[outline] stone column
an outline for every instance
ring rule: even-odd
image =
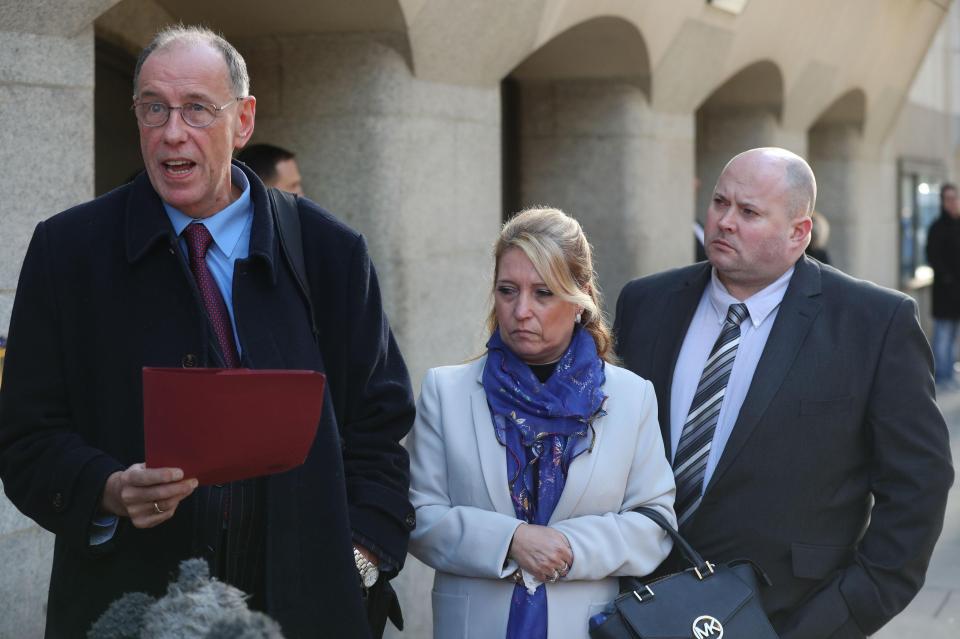
[[[817,210],[826,216],[830,225],[830,234],[827,249],[834,266],[852,275],[892,287],[898,287],[897,249],[899,232],[896,213],[896,166],[892,160],[884,160],[879,153],[867,152],[858,126],[844,123],[816,125],[809,133],[810,161],[818,183]],[[882,251],[875,250],[880,246],[892,248]]]
[[[480,351],[485,339],[483,328],[492,280],[491,248],[501,222],[500,133],[499,87],[480,88],[425,82],[413,77],[404,54],[404,42],[394,36],[362,35],[317,35],[261,38],[239,43],[251,67],[252,92],[259,97],[254,141],[279,144],[297,153],[307,195],[366,235],[379,275],[388,313],[417,389],[427,367],[461,362]],[[430,598],[432,571],[409,556],[407,566],[395,584],[402,601],[407,630],[400,636],[427,637],[432,633]]]
[[[610,314],[623,285],[635,277],[693,261],[693,117],[689,114],[670,114],[653,111],[640,87],[622,80],[599,80],[525,81],[520,85],[520,134],[519,191],[522,207],[539,204],[559,207],[580,221],[595,250],[595,264]]]
[[[499,89],[453,86],[414,79],[403,54],[404,42],[396,37],[364,34],[263,38],[240,43],[251,68],[252,92],[260,96],[254,142],[271,142],[296,151],[307,195],[366,235],[378,270],[389,316],[417,385],[428,367],[460,361],[478,352],[484,341],[481,330],[491,287],[492,264],[488,256],[501,219]]]
[[[0,123],[0,155],[6,168],[0,177],[0,192],[4,193],[0,229],[3,247],[0,251],[0,336],[7,333],[15,290],[23,257],[35,225],[41,220],[93,196],[93,131],[94,36],[92,26],[88,25],[70,37],[7,31],[0,34]],[[0,571],[0,637],[42,637],[54,537],[33,524],[0,495],[0,557],[6,558]]]
[[[781,127],[774,111],[768,107],[741,107],[718,110],[701,109],[697,114],[696,169],[700,185],[696,199],[696,213],[699,220],[703,221],[717,180],[723,168],[730,159],[740,152],[753,148],[767,146],[780,146],[803,156],[806,152],[806,137],[804,132],[787,130]]]

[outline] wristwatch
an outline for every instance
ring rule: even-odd
[[[354,546],[353,552],[356,566],[361,578],[361,581],[364,588],[369,588],[376,584],[379,577],[379,570],[377,566],[369,560]]]

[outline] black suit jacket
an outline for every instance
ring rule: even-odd
[[[860,638],[875,631],[906,606],[921,586],[933,547],[941,530],[947,493],[953,478],[947,429],[935,401],[929,347],[917,321],[915,303],[905,295],[864,282],[804,257],[798,261],[733,430],[695,516],[682,531],[704,556],[715,561],[752,557],[770,576],[774,585],[763,593],[764,607],[781,636],[788,639]],[[615,327],[619,353],[628,368],[655,383],[660,420],[669,456],[671,383],[679,350],[712,270],[706,262],[632,281],[618,299]]]
[[[162,595],[180,560],[195,555],[198,499],[187,498],[170,521],[148,531],[125,526],[106,547],[89,547],[89,529],[108,475],[144,459],[141,375],[142,366],[208,365],[209,329],[193,278],[176,248],[172,227],[150,182],[143,174],[132,183],[38,224],[25,259],[13,312],[0,407],[0,473],[7,496],[23,512],[56,535],[47,624],[47,637],[80,637],[113,600],[132,590]],[[368,632],[351,545],[356,534],[401,565],[405,556],[408,535],[416,520],[408,499],[408,456],[399,442],[413,424],[414,408],[407,373],[382,309],[377,281],[362,237],[313,204],[299,200],[306,265],[319,327],[319,348],[313,338],[304,301],[280,252],[265,188],[252,172],[242,166],[250,183],[254,210],[248,259],[236,262],[232,299],[245,365],[256,368],[314,369],[328,374],[328,388],[318,433],[304,465],[266,480],[266,610],[281,623],[286,637],[367,637]]]

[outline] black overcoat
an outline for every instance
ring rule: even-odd
[[[38,224],[26,255],[13,310],[0,405],[0,473],[7,496],[22,512],[56,535],[46,637],[80,637],[113,600],[130,590],[162,595],[180,560],[195,555],[196,499],[184,500],[171,520],[148,531],[125,525],[105,547],[90,547],[89,532],[108,475],[144,459],[141,367],[207,365],[208,327],[194,281],[181,256],[161,201],[144,174],[132,183]],[[248,259],[236,263],[233,281],[233,303],[245,364],[255,368],[311,369],[327,372],[328,383],[322,420],[305,465],[267,480],[266,596],[268,612],[280,622],[287,637],[368,637],[352,550],[352,535],[358,535],[401,564],[415,520],[408,499],[408,457],[399,442],[412,424],[414,410],[407,372],[384,315],[377,280],[362,237],[307,200],[299,200],[306,264],[319,331],[319,349],[313,337],[304,302],[280,251],[264,185],[242,164],[250,184],[254,210]]]
[[[935,319],[960,320],[960,220],[950,217],[948,213],[942,212],[941,216],[931,225],[928,232],[926,248],[927,261],[934,271],[934,278],[932,290],[932,314]]]

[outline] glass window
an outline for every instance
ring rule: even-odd
[[[912,160],[901,160],[899,168],[899,225],[900,235],[899,250],[900,278],[902,287],[909,289],[927,285],[932,281],[932,272],[926,262],[926,241],[928,228],[939,215],[940,210],[939,201],[940,186],[943,180],[943,168],[937,163]]]

